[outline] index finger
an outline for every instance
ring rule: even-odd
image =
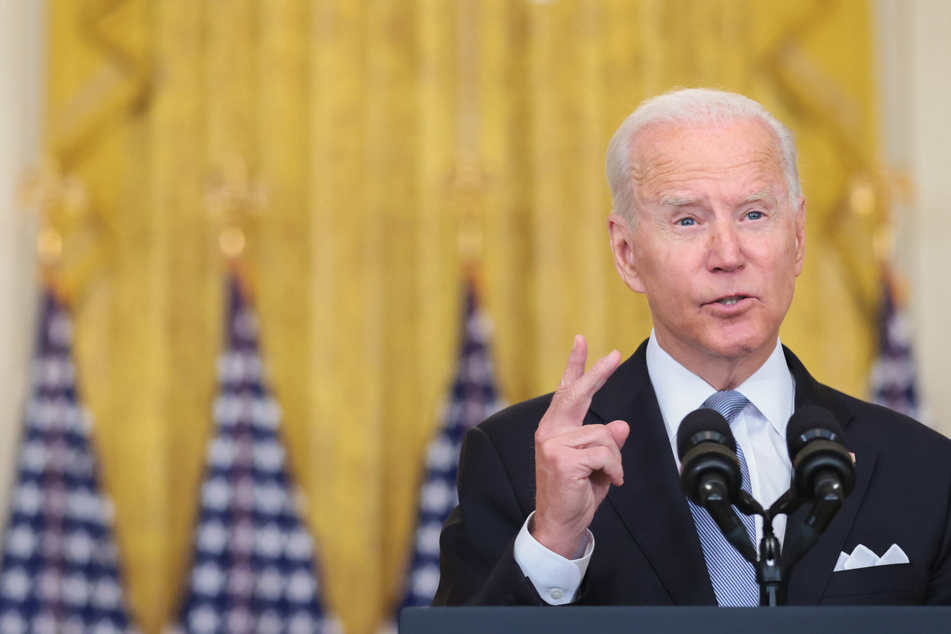
[[[593,396],[603,385],[620,364],[620,353],[616,349],[604,357],[595,362],[589,370],[573,380],[565,381],[565,377],[570,377],[567,369],[562,383],[556,391],[545,417],[546,426],[550,429],[561,429],[582,426],[584,416],[590,406]],[[572,362],[571,358],[568,363],[570,369]]]
[[[566,387],[579,378],[584,374],[587,355],[587,343],[584,335],[576,335],[571,349],[566,367],[558,386],[559,390]]]

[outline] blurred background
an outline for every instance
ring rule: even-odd
[[[951,309],[950,189],[951,3],[938,0],[31,0],[0,1],[0,439],[0,509],[14,508],[26,402],[39,389],[30,370],[45,288],[71,310],[75,387],[92,420],[88,436],[102,494],[114,504],[112,526],[129,614],[144,632],[162,632],[194,589],[196,526],[207,502],[201,486],[213,463],[214,403],[227,389],[216,360],[227,344],[230,275],[241,280],[249,310],[256,310],[265,382],[282,413],[278,432],[303,528],[313,537],[321,606],[345,632],[370,633],[388,623],[406,593],[418,519],[428,503],[420,488],[435,466],[425,447],[453,418],[453,377],[467,368],[461,339],[470,285],[482,316],[471,320],[494,363],[481,374],[484,400],[513,402],[554,389],[575,333],[587,335],[593,355],[632,352],[651,330],[646,302],[628,291],[615,274],[605,231],[611,201],[602,171],[609,136],[640,100],[676,86],[712,86],[747,94],[797,131],[807,210],[807,259],[782,337],[818,379],[856,396],[883,398],[949,435],[951,337],[944,326]]]

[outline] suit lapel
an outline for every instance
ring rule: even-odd
[[[796,381],[796,408],[806,405],[816,405],[828,409],[839,421],[845,431],[848,448],[856,454],[856,485],[825,533],[814,547],[796,565],[789,579],[789,603],[795,605],[814,605],[818,604],[830,580],[838,555],[842,551],[873,475],[878,453],[872,446],[862,445],[850,440],[848,428],[854,417],[831,389],[820,384],[811,377],[800,362],[789,350],[784,348],[789,367]],[[784,544],[791,544],[801,532],[800,527],[809,509],[805,504],[789,517]]]
[[[687,605],[717,605],[706,567],[699,539],[680,482],[667,433],[647,371],[645,342],[630,359],[621,366],[594,398],[591,408],[604,422],[620,419],[628,422],[631,428],[630,436],[622,449],[625,482],[623,486],[611,488],[602,509],[609,508],[616,512],[668,591],[674,604]]]

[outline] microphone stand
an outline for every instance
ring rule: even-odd
[[[759,558],[753,558],[748,555],[748,550],[739,552],[756,568],[757,582],[760,587],[760,606],[774,607],[787,604],[788,578],[794,566],[818,541],[841,506],[844,499],[840,490],[830,490],[816,500],[804,521],[800,537],[783,553],[780,543],[773,530],[773,519],[780,514],[790,515],[808,499],[798,496],[796,489],[790,488],[769,509],[765,509],[747,492],[741,491],[735,505],[739,510],[748,515],[760,515],[763,519],[763,537],[759,545]]]
[[[759,558],[747,558],[756,570],[756,579],[760,589],[760,606],[774,607],[786,603],[786,584],[781,554],[781,545],[773,530],[772,521],[781,508],[785,508],[787,499],[795,495],[788,490],[770,509],[766,510],[746,491],[741,491],[735,506],[746,515],[760,515],[763,519],[763,538],[759,544]]]

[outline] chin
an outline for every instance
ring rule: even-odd
[[[764,351],[768,354],[775,347],[776,337],[760,332],[748,333],[718,333],[708,338],[704,347],[718,357],[739,361]]]

